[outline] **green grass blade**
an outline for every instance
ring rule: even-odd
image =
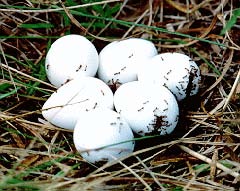
[[[214,44],[222,47],[226,47],[226,45],[221,43],[219,43],[215,41],[208,40],[201,38],[196,37],[186,34],[185,34],[178,32],[174,32],[167,30],[167,29],[154,26],[150,26],[143,24],[139,24],[132,22],[120,20],[117,19],[104,17],[91,15],[82,13],[74,10],[69,11],[74,15],[86,17],[94,19],[98,19],[107,21],[116,23],[120,25],[128,27],[135,26],[149,29],[165,33],[175,35],[181,37],[187,38],[195,40],[199,40],[199,41],[211,44]],[[60,12],[62,12],[61,10]]]
[[[52,28],[55,26],[53,24],[49,23],[33,23],[27,24],[29,23],[24,23],[19,26],[20,28],[33,29],[47,29]]]
[[[20,89],[20,87],[18,87],[16,89],[14,89],[5,93],[0,93],[0,100],[10,96],[17,93],[18,90]],[[1,92],[1,89],[0,89]],[[0,87],[1,88],[1,87]]]
[[[228,31],[236,24],[237,20],[237,19],[240,15],[240,8],[239,8],[235,10],[234,9],[232,17],[230,19],[227,23],[225,27],[221,30],[220,35],[223,35]]]
[[[0,34],[0,39],[57,39],[61,37],[59,36],[36,36],[38,35],[30,36],[31,35],[27,36],[23,35],[24,36],[14,36],[16,35],[10,36],[1,36]]]

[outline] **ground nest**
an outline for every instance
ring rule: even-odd
[[[240,24],[237,18],[240,14],[237,0],[228,1],[206,0],[202,1],[194,0],[189,1],[155,0],[144,1],[112,0],[103,1],[91,0],[76,1],[72,0],[61,1],[27,0],[14,1],[10,0],[0,0],[0,15],[1,19],[0,30],[0,60],[1,64],[0,95],[0,188],[15,190],[21,189],[38,190],[44,189],[49,190],[167,190],[238,190],[240,186],[240,89],[239,81],[240,70]],[[107,44],[113,40],[134,37],[144,38],[152,41],[158,49],[158,53],[167,52],[178,52],[187,54],[195,61],[200,68],[202,77],[199,94],[181,102],[179,122],[177,127],[171,135],[158,137],[150,136],[136,138],[136,147],[134,153],[126,158],[105,164],[90,164],[83,160],[74,147],[71,131],[63,130],[44,121],[41,112],[42,105],[55,89],[47,80],[44,67],[46,53],[52,43],[58,38],[67,34],[78,34],[83,35],[93,42],[99,51]]]

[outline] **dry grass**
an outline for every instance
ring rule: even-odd
[[[83,8],[75,7],[71,0],[61,3],[61,1],[27,0],[14,1],[10,0],[0,0],[0,6],[0,49],[1,61],[0,101],[0,188],[16,189],[77,190],[166,190],[238,190],[240,186],[240,87],[239,83],[240,45],[240,25],[239,21],[223,36],[218,35],[240,3],[236,0],[210,0],[200,1],[196,0],[184,1],[161,0],[137,1],[133,0],[117,1],[100,1],[100,5],[88,4]],[[165,137],[154,137],[136,141],[136,150],[130,157],[113,162],[96,166],[83,161],[75,149],[72,140],[72,133],[56,127],[43,121],[41,114],[41,106],[55,88],[48,83],[44,70],[44,59],[49,45],[58,37],[69,33],[81,34],[91,39],[99,51],[111,40],[132,37],[142,37],[152,40],[158,48],[159,52],[174,51],[183,52],[191,56],[201,68],[202,78],[201,88],[198,95],[181,103],[181,118],[178,126],[173,134]],[[120,5],[115,12],[109,13],[115,5]],[[82,11],[86,15],[79,15]]]

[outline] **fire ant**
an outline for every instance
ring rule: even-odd
[[[154,118],[153,123],[149,124],[150,125],[153,127],[153,132],[152,130],[151,134],[159,134],[159,132],[164,131],[166,131],[166,127],[170,126],[170,123],[169,125],[167,120],[166,122],[166,118],[167,116],[165,115],[161,116],[153,115],[155,116],[155,120]]]
[[[114,79],[112,79],[108,81],[108,84],[110,85],[108,85],[112,91],[114,93],[121,84],[119,81],[119,80],[118,78],[115,82]]]
[[[197,75],[197,69],[193,67],[192,66],[190,72],[186,67],[186,69],[189,73],[189,80],[186,90],[186,96],[190,96],[191,92],[195,87],[194,83],[193,82],[194,79]]]

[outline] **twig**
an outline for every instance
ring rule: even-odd
[[[5,67],[6,68],[9,74],[11,81],[13,84],[14,88],[16,92],[16,97],[18,101],[20,100],[18,94],[17,87],[14,81],[11,71],[6,58],[4,52],[3,47],[2,49],[1,41],[0,43],[0,52],[2,52],[3,58],[6,65],[5,65],[0,62],[1,69],[3,67]]]
[[[132,31],[136,24],[140,22],[144,17],[145,15],[146,17],[146,14],[150,11],[148,9],[146,10],[145,11],[135,22],[125,33],[122,38],[123,39],[127,37],[130,32],[131,31]]]
[[[166,188],[164,188],[154,174],[146,165],[138,156],[135,156],[140,163],[146,170],[148,172],[155,182],[161,189],[162,190],[166,190]]]
[[[191,41],[185,44],[173,45],[167,45],[165,44],[161,45],[157,45],[157,46],[165,48],[181,48],[190,46],[196,43],[201,39],[202,39],[208,35],[215,25],[217,20],[217,17],[215,16],[212,21],[209,27],[206,29],[204,33],[199,36],[198,39],[194,40]]]
[[[83,32],[93,37],[94,38],[104,41],[109,41],[107,42],[111,41],[111,40],[104,38],[99,37],[94,35],[86,30],[78,21],[79,20],[75,19],[75,17],[70,13],[69,9],[65,6],[61,0],[59,0],[60,3],[63,8],[63,9],[67,15],[74,25],[81,29]],[[113,42],[113,39],[112,40]]]
[[[223,99],[217,106],[208,113],[209,115],[204,118],[200,121],[198,121],[198,123],[189,131],[181,138],[183,138],[187,137],[190,133],[196,129],[201,123],[205,121],[216,112],[221,108],[222,108],[223,104],[225,103],[225,99]]]
[[[146,188],[146,189],[151,190],[152,190],[152,189],[143,178],[142,178],[128,166],[126,165],[121,161],[118,162],[124,167],[136,177]]]
[[[194,151],[185,146],[181,145],[178,145],[180,148],[181,149],[187,153],[207,163],[210,165],[213,164],[213,161],[209,158]],[[222,170],[228,174],[240,180],[240,175],[239,173],[232,170],[226,167],[220,163],[218,162],[216,162],[216,167]]]
[[[195,6],[191,9],[185,8],[180,5],[179,5],[175,2],[171,0],[165,0],[167,3],[177,9],[177,10],[182,12],[185,13],[189,14],[194,12],[205,5],[206,4],[210,2],[211,1],[213,0],[207,0],[203,1],[197,5]]]
[[[34,10],[28,9],[30,10],[24,10],[20,9],[22,10],[16,9],[0,9],[0,12],[10,12],[27,13],[41,13],[56,12],[64,10],[64,8],[56,8],[54,9],[48,9]],[[121,0],[107,0],[105,1],[97,2],[84,4],[82,5],[70,6],[66,8],[69,9],[74,9],[86,7],[97,5],[99,5],[107,3],[118,2],[123,1]]]
[[[220,76],[207,90],[200,95],[202,96],[204,95],[218,85],[224,77],[230,66],[231,65],[234,52],[234,50],[231,50],[230,56],[229,57],[223,70],[223,71]]]
[[[125,6],[127,4],[128,0],[123,0],[123,2],[119,10],[115,16],[114,15],[114,19],[118,19],[117,18],[120,14]],[[104,28],[100,30],[100,32],[96,35],[99,36],[112,24],[112,21],[108,22]]]
[[[225,102],[223,107],[222,112],[224,112],[228,104],[231,99],[232,95],[233,95],[240,80],[240,70],[239,70],[236,78],[233,85],[231,90]]]
[[[38,82],[42,84],[46,85],[52,88],[56,89],[56,87],[52,85],[51,84],[46,82],[33,77],[25,73],[11,67],[4,64],[1,64],[1,67],[8,70],[21,75],[30,79],[36,82]]]

